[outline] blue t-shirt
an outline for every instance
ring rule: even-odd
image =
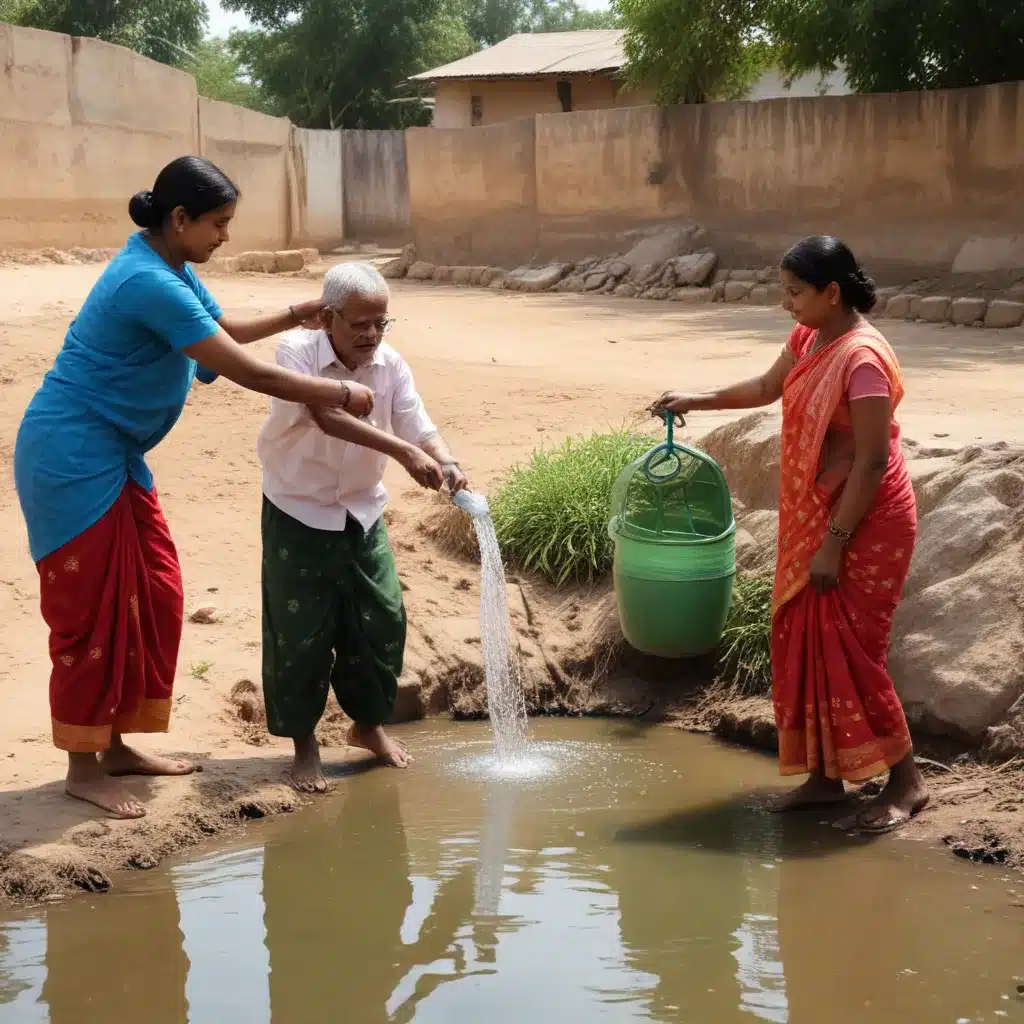
[[[166,436],[179,417],[198,367],[182,350],[217,333],[221,309],[188,265],[176,272],[150,246],[141,234],[134,234],[108,266],[90,292],[77,318],[71,323],[62,348],[27,409],[17,436],[14,464],[16,488],[28,528],[31,555],[36,562],[90,528],[113,506],[130,477],[148,491],[154,484],[143,456]]]

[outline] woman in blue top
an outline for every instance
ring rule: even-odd
[[[128,774],[181,775],[195,770],[192,765],[135,751],[122,743],[122,733],[167,731],[183,617],[183,592],[179,562],[144,457],[176,424],[195,376],[207,383],[219,375],[253,391],[304,405],[342,408],[359,417],[372,411],[373,394],[361,384],[299,375],[253,356],[242,346],[305,322],[320,313],[320,301],[306,302],[280,313],[250,320],[227,317],[188,265],[205,263],[226,240],[239,195],[236,186],[208,160],[182,156],[161,171],[151,192],[138,193],[129,203],[129,215],[140,228],[99,278],[67,333],[63,347],[24,415],[14,452],[16,485],[40,579],[42,614],[50,629],[52,731],[55,745],[69,754],[67,792],[118,817],[139,817],[146,812],[117,778]]]

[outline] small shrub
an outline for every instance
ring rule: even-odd
[[[733,600],[720,648],[719,680],[737,693],[746,696],[763,696],[771,693],[771,606],[774,575],[774,566],[747,576],[738,578],[734,588]]]
[[[623,467],[646,452],[653,444],[651,437],[623,428],[611,432],[567,439],[556,448],[536,452],[526,464],[513,468],[490,503],[499,544],[507,560],[521,569],[538,572],[559,587],[571,581],[592,582],[611,568],[613,548],[607,532],[613,483]]]

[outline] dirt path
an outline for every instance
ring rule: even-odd
[[[170,735],[153,739],[152,748],[209,759],[208,771],[192,780],[137,784],[154,809],[143,829],[93,823],[90,813],[62,796],[63,759],[48,742],[46,634],[37,611],[37,584],[13,487],[11,463],[19,418],[96,275],[98,267],[0,267],[0,464],[0,619],[0,814],[4,842],[16,847],[55,842],[72,828],[78,849],[105,844],[142,863],[215,826],[216,816],[286,807],[293,800],[280,783],[285,746],[246,744],[225,709],[227,692],[241,679],[259,679],[259,469],[254,446],[266,403],[225,383],[196,390],[179,426],[151,460],[179,550],[185,574],[187,608],[210,602],[220,611],[216,625],[187,625],[179,665],[175,720]],[[501,471],[542,443],[633,418],[655,394],[669,387],[700,388],[757,373],[772,360],[789,332],[788,317],[777,311],[588,299],[576,296],[527,296],[402,285],[392,305],[399,322],[391,339],[409,359],[429,408],[475,483],[485,489]],[[906,370],[905,434],[919,441],[961,445],[977,440],[1024,441],[1018,406],[1024,387],[1024,331],[997,332],[884,323]],[[426,501],[395,468],[390,479],[398,553],[413,623],[438,616],[437,630],[412,644],[413,660],[442,643],[470,643],[475,629],[472,595],[451,608],[453,590],[467,591],[458,567],[439,565],[417,539],[413,523]],[[210,281],[216,297],[233,314],[270,310],[315,294],[318,284],[304,279],[220,277]],[[692,424],[700,433],[723,420],[707,415]],[[187,807],[191,824],[170,829],[167,822],[180,822]],[[257,347],[269,358],[271,340]]]

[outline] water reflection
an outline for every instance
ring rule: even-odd
[[[134,879],[127,891],[33,911],[0,926],[0,1024],[97,1024],[133,1019],[150,1024],[313,1024],[340,1019],[366,1024],[562,1021],[830,1024],[997,1020],[1006,983],[1020,968],[1024,942],[1007,906],[985,906],[992,893],[955,862],[910,860],[907,846],[857,844],[815,821],[764,815],[747,795],[760,783],[759,761],[661,733],[629,740],[630,748],[569,744],[573,769],[553,778],[513,783],[452,771],[454,753],[438,750],[421,758],[416,773],[374,772],[349,781],[335,796],[290,821],[266,823],[253,831],[263,842]]]

